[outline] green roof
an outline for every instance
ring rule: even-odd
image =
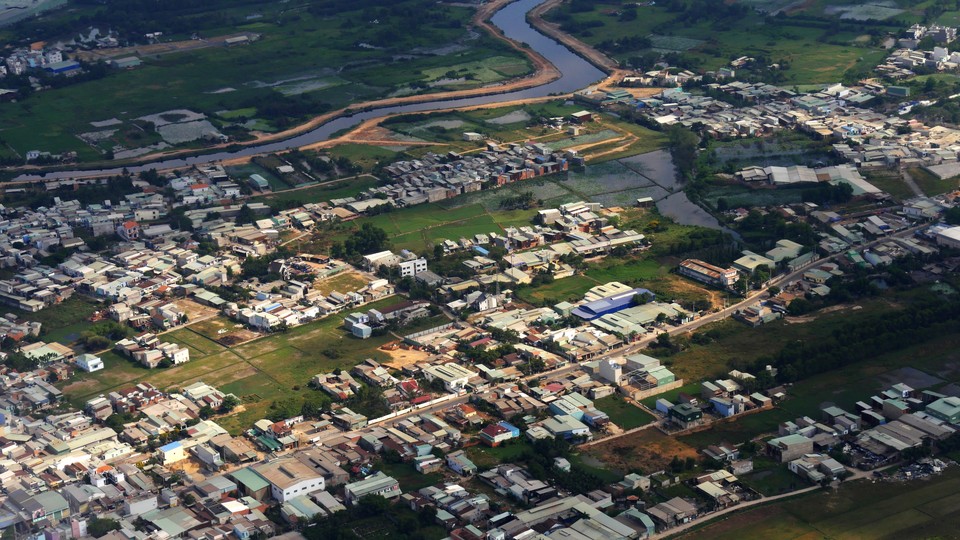
[[[244,468],[230,473],[230,476],[249,491],[259,491],[268,487],[269,483],[254,471],[248,468]]]

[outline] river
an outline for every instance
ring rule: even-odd
[[[526,14],[535,7],[547,0],[519,0],[504,7],[490,18],[494,25],[503,31],[504,35],[520,43],[525,43],[555,66],[562,76],[558,79],[545,85],[507,93],[452,100],[433,101],[367,110],[350,115],[336,118],[311,131],[281,141],[249,146],[233,151],[223,151],[182,158],[164,159],[142,165],[133,165],[125,168],[132,173],[150,169],[164,169],[186,167],[211,163],[234,158],[287,150],[326,140],[339,131],[353,127],[366,120],[399,113],[420,112],[510,101],[514,100],[541,97],[557,93],[567,93],[582,89],[604,78],[605,74],[561,44],[537,31],[526,21]],[[33,175],[20,175],[16,180],[69,178],[83,176],[101,176],[121,174],[123,167],[106,169],[82,170],[48,172],[44,176]]]

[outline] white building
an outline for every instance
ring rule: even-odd
[[[270,484],[272,497],[280,503],[286,502],[293,498],[325,489],[325,482],[324,478],[308,466],[293,457],[285,457],[274,461],[258,465],[252,468],[255,472]]]
[[[399,265],[401,277],[412,277],[427,270],[428,268],[426,259],[421,257],[417,259],[408,261],[401,262]]]
[[[960,248],[960,226],[953,226],[939,231],[936,236],[936,241],[938,245],[955,249]]]
[[[477,376],[478,374],[462,366],[452,363],[430,366],[424,369],[424,374],[429,381],[438,380],[442,381],[447,391],[452,392],[458,392],[464,389],[471,378]]]
[[[87,372],[92,372],[104,369],[104,363],[100,357],[90,354],[81,354],[74,360],[77,366]]]

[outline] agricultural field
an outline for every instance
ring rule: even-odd
[[[587,10],[582,3],[575,10],[566,5],[547,14],[548,18],[558,22],[574,36],[593,46],[636,37],[649,39],[649,46],[642,42],[634,49],[628,45],[612,49],[614,58],[622,62],[651,53],[682,53],[690,68],[701,70],[714,70],[727,65],[731,59],[742,56],[761,57],[784,65],[782,84],[801,84],[833,82],[841,79],[845,73],[857,73],[873,67],[882,59],[884,52],[870,40],[859,39],[867,32],[857,22],[838,19],[835,29],[792,22],[789,16],[770,19],[750,8],[741,15],[690,20],[680,19],[685,13],[673,11],[664,3],[637,4],[623,0],[593,4]],[[636,17],[623,17],[624,9],[635,5]],[[891,22],[890,31],[902,29]]]
[[[349,368],[366,358],[388,361],[390,356],[378,348],[395,338],[389,334],[364,340],[356,339],[340,328],[346,314],[336,315],[279,333],[271,334],[228,347],[220,342],[224,336],[219,330],[225,328],[235,331],[231,322],[221,319],[213,319],[184,327],[162,335],[160,339],[176,342],[189,347],[191,354],[191,362],[166,369],[148,370],[112,352],[103,354],[105,369],[94,373],[80,373],[62,388],[73,404],[79,406],[92,397],[136,382],[149,382],[162,389],[174,389],[201,380],[241,399],[242,407],[232,415],[218,419],[219,423],[233,433],[238,433],[269,413],[270,405],[276,400],[301,397],[312,391],[307,386],[311,377],[317,373],[340,368]],[[445,319],[441,316],[423,320],[403,331],[412,331],[441,324]],[[389,298],[366,306],[370,308],[383,307],[398,302],[400,298]]]
[[[247,45],[232,47],[209,47],[161,55],[144,55],[142,67],[110,73],[105,77],[37,93],[24,100],[0,108],[0,137],[21,155],[33,149],[55,153],[77,151],[81,160],[102,159],[108,148],[83,142],[77,135],[98,130],[93,124],[115,119],[128,128],[138,118],[176,108],[204,115],[212,127],[232,133],[281,129],[310,115],[389,95],[478,86],[520,76],[532,70],[526,57],[492,37],[465,27],[474,11],[464,6],[430,5],[429,16],[410,21],[402,5],[391,5],[398,10],[382,10],[377,25],[368,24],[360,7],[329,17],[309,9],[290,10],[276,3],[264,2],[260,5],[245,4],[243,13],[218,14],[230,22],[218,30],[221,34],[246,32],[260,37]],[[139,147],[149,145],[153,140],[145,136],[130,142]],[[258,10],[263,16],[253,22],[245,19],[250,10]],[[421,11],[417,0],[404,0],[408,10]],[[454,72],[461,81],[445,83],[446,73]]]
[[[843,484],[836,490],[819,491],[732,515],[679,536],[685,540],[746,540],[774,538],[832,538],[841,540],[854,539],[951,538],[960,528],[960,469],[952,467],[940,476],[906,483],[858,481]]]

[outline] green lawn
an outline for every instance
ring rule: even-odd
[[[377,466],[377,468],[398,481],[403,492],[411,492],[440,483],[444,478],[444,474],[440,472],[425,474],[416,471],[412,463],[392,463],[380,462]]]
[[[617,394],[608,396],[594,401],[595,407],[609,416],[611,421],[622,429],[627,430],[642,426],[647,424],[654,420],[654,417],[640,408],[632,404],[625,401],[623,397]]]
[[[576,275],[566,278],[556,280],[552,283],[535,288],[526,286],[516,290],[515,294],[521,299],[529,303],[537,305],[552,305],[564,301],[580,300],[585,292],[601,283],[584,275]]]
[[[916,196],[914,192],[905,183],[898,173],[891,173],[885,171],[881,172],[870,172],[866,174],[866,179],[875,186],[888,193],[895,199],[900,201],[912,198]]]
[[[741,482],[766,496],[773,496],[807,487],[809,484],[795,474],[789,471],[786,466],[762,457],[756,457],[754,461],[754,471],[738,477]]]

